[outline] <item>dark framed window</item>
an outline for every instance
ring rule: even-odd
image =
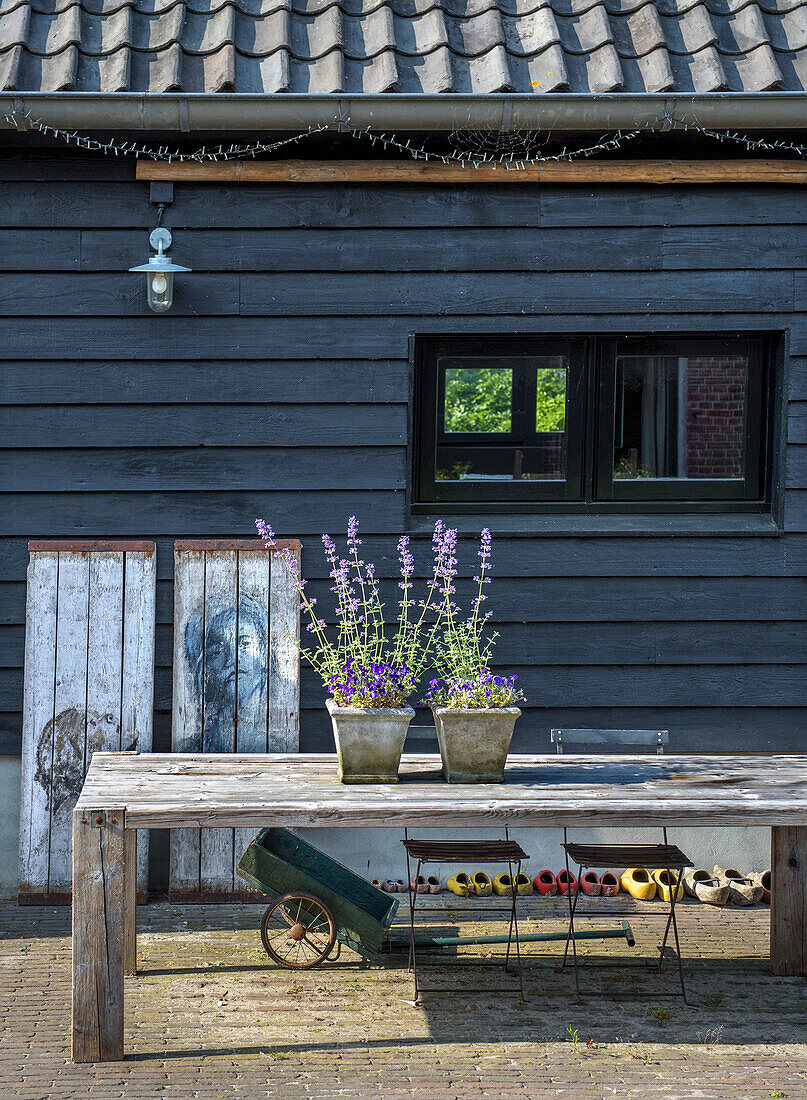
[[[414,422],[414,506],[452,506],[463,512],[477,507],[573,511],[583,506],[595,510],[755,510],[766,504],[772,438],[770,349],[764,337],[669,336],[661,337],[421,337],[416,344]]]

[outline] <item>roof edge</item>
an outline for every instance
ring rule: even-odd
[[[524,95],[505,93],[486,95],[407,95],[392,93],[381,95],[233,94],[135,93],[120,92],[103,94],[64,91],[53,93],[0,92],[0,114],[27,114],[54,127],[90,130],[201,132],[240,131],[298,131],[348,117],[355,126],[377,130],[444,131],[466,128],[476,130],[614,130],[646,125],[669,114],[713,129],[807,130],[807,92],[715,93],[685,95],[544,93]],[[673,128],[664,122],[658,129]]]

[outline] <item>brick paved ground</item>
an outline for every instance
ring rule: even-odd
[[[139,975],[126,980],[126,1062],[76,1067],[69,1062],[69,911],[0,905],[0,1097],[152,1100],[156,1098],[307,1097],[450,1098],[654,1098],[807,1098],[807,982],[767,976],[767,909],[714,911],[693,903],[684,907],[682,917],[693,1008],[662,994],[676,991],[676,980],[610,970],[586,977],[588,987],[606,982],[613,996],[572,1005],[571,976],[556,974],[552,957],[558,947],[530,950],[527,1004],[507,995],[439,995],[414,1008],[405,964],[363,969],[351,955],[327,969],[291,974],[268,965],[257,936],[260,906],[178,907],[162,903],[140,908]],[[641,953],[653,954],[661,921],[660,908],[615,899],[599,905],[632,920]],[[502,980],[478,954],[475,967],[429,972],[428,979],[467,990]],[[444,928],[482,928],[485,903],[469,902],[431,914]],[[561,927],[558,906],[535,902],[544,928]],[[602,957],[601,944],[588,949]]]

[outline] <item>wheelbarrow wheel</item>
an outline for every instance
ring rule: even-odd
[[[289,894],[282,897],[265,911],[261,925],[261,937],[264,948],[269,956],[282,967],[293,969],[309,969],[321,965],[331,952],[336,938],[336,928],[332,914],[326,906],[315,897],[305,894]]]

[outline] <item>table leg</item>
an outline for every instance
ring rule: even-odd
[[[123,1059],[123,1012],[125,872],[124,810],[77,810],[73,814],[73,890],[72,894],[73,970],[72,1015],[72,1057],[74,1062],[112,1061]]]
[[[126,829],[124,838],[125,854],[125,901],[124,924],[124,974],[129,975],[136,975],[137,969],[137,829]]]
[[[774,975],[789,976],[807,976],[807,826],[777,826],[772,828],[771,868],[772,872],[771,911],[771,971]]]

